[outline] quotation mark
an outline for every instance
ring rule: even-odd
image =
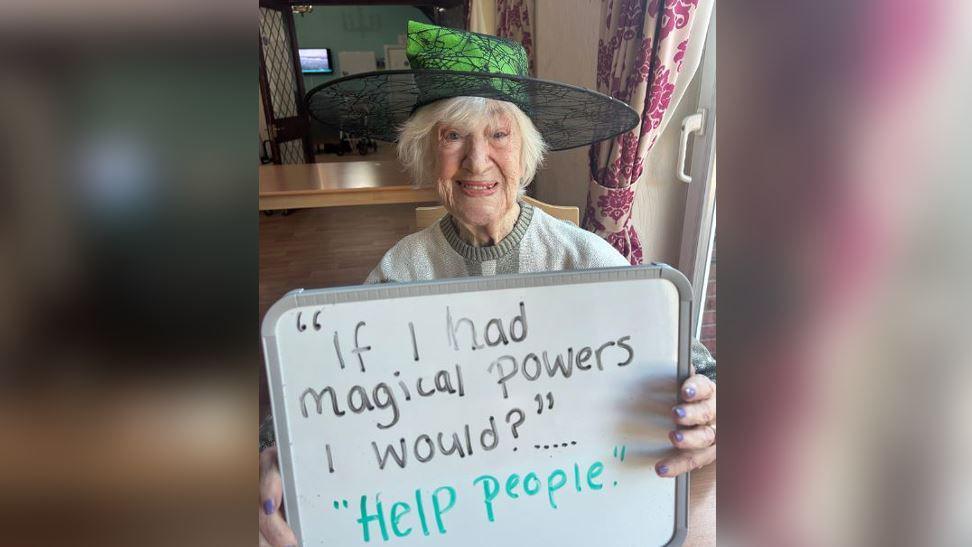
[[[614,446],[613,452],[613,456],[623,462],[625,457],[626,449],[626,445],[621,445],[620,447]],[[613,482],[613,486],[617,486],[619,481],[615,480]]]
[[[538,404],[538,408],[537,413],[541,414],[543,410],[543,396],[538,393],[534,399]],[[547,403],[547,410],[552,409],[554,405],[554,398],[551,392],[547,392],[546,397]]]
[[[323,310],[317,310],[313,315],[312,319],[312,323],[314,330],[319,331],[323,328],[323,325],[320,323],[319,318]],[[298,332],[303,332],[307,330],[308,325],[302,320],[303,312],[297,312],[296,325]]]

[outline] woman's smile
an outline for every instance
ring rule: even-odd
[[[482,197],[489,196],[495,193],[499,187],[499,183],[495,181],[467,180],[457,180],[456,183],[464,195],[471,197]]]

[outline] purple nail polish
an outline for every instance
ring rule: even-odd
[[[672,433],[674,438],[677,442],[681,442],[684,440],[684,436],[682,432],[680,431],[676,431]]]
[[[270,515],[274,512],[274,504],[272,500],[268,499],[264,501],[263,505],[263,509],[265,513],[265,514]]]
[[[696,395],[696,391],[694,387],[695,386],[690,385],[686,386],[683,390],[685,397],[690,399]]]
[[[686,411],[683,407],[679,406],[673,408],[673,410],[675,415],[679,417],[679,418],[683,418],[687,415]]]
[[[661,475],[666,475],[668,472],[668,467],[664,465],[658,465],[656,469],[658,474]]]

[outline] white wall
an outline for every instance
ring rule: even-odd
[[[475,33],[496,35],[496,4],[495,0],[475,0],[470,4],[469,25],[469,30]]]
[[[595,88],[596,58],[598,40],[596,20],[600,17],[600,0],[536,0],[535,21],[535,49],[537,78],[563,82],[587,88]],[[588,163],[588,147],[549,153],[545,167],[535,179],[538,200],[558,205],[572,205],[580,207],[582,218],[586,203]]]
[[[676,178],[677,161],[681,126],[681,120],[696,111],[700,74],[696,74],[677,108],[671,114],[671,121],[649,153],[645,163],[645,169],[639,181],[633,208],[633,222],[644,246],[646,262],[655,261],[678,266],[684,217],[684,210],[688,186]],[[686,160],[691,164],[691,156]]]
[[[697,76],[685,89],[684,98],[676,109],[669,112],[671,121],[650,152],[636,192],[633,223],[645,249],[645,260],[677,264],[687,186],[675,178],[681,118],[695,111],[699,81]],[[600,0],[536,0],[536,55],[538,78],[560,81],[588,88],[595,88],[596,62],[598,39],[596,22],[600,17]],[[585,206],[588,184],[588,146],[549,154],[546,167],[539,173],[536,182],[538,199],[558,205],[574,205],[580,207],[582,217]]]

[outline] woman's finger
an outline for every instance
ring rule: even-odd
[[[260,453],[260,479],[259,483],[261,508],[266,514],[270,514],[276,511],[280,507],[282,498],[282,483],[277,462],[277,447],[271,447],[264,450]]]
[[[274,547],[296,547],[297,543],[296,536],[284,519],[281,512],[279,510],[269,515],[266,514],[261,507],[259,514],[259,526],[260,534]]]
[[[656,464],[655,468],[658,475],[664,477],[674,477],[678,475],[707,465],[715,461],[716,457],[716,444],[706,448],[697,450],[688,450],[680,451],[674,455],[663,459]]]
[[[282,500],[282,482],[277,461],[277,447],[270,447],[260,453],[260,480],[259,487],[260,491],[259,528],[262,537],[274,547],[284,547],[297,544],[296,537],[284,518],[281,510]]]
[[[684,381],[679,392],[679,397],[682,402],[695,402],[706,399],[714,395],[716,390],[716,384],[704,375],[694,374]]]
[[[683,403],[673,407],[672,411],[675,423],[684,426],[692,426],[713,423],[716,419],[716,399],[714,396],[697,402],[689,403]]]
[[[694,427],[676,430],[669,433],[669,437],[673,445],[680,449],[701,449],[715,444],[716,440],[716,428],[715,424],[706,424]]]

